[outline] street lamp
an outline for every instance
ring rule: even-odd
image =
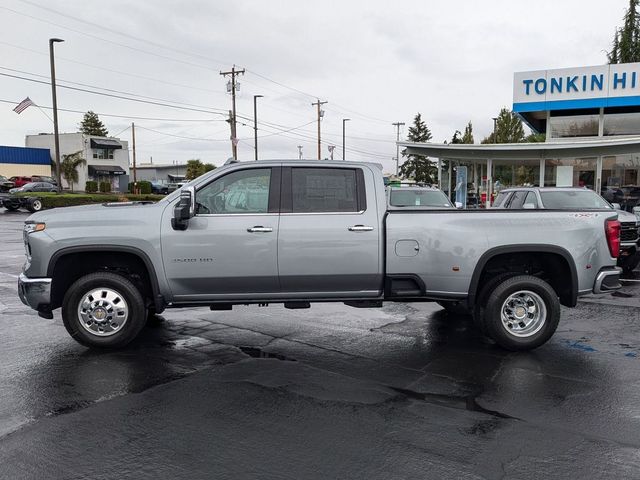
[[[255,158],[256,162],[258,159],[258,140],[257,117],[257,98],[261,98],[264,96],[262,95],[254,95],[253,97],[254,109],[254,140]]]
[[[347,119],[342,119],[342,152],[343,162],[345,159],[345,125],[347,121],[350,121],[350,119],[346,118]]]
[[[54,43],[64,42],[64,40],[57,38],[49,38],[49,45],[50,63],[51,75],[52,99],[53,111],[54,137],[56,172],[56,177],[59,189],[62,190],[60,157],[59,136],[58,124],[57,107],[56,85],[55,76],[54,49]]]

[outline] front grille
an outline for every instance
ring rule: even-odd
[[[638,228],[635,222],[621,222],[621,229],[620,238],[621,242],[634,242],[638,240]]]

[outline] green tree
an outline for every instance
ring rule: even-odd
[[[204,173],[204,166],[200,159],[187,160],[187,164],[185,178],[187,180],[192,180],[198,177]]]
[[[79,132],[88,135],[100,136],[104,137],[108,136],[108,130],[99,118],[97,114],[92,111],[87,111],[89,112],[85,113],[83,119],[79,125]]]
[[[402,178],[411,179],[419,183],[434,183],[437,179],[437,168],[434,162],[430,161],[427,156],[419,155],[408,155],[405,148],[402,152],[402,156],[407,158],[400,168],[399,173]],[[432,139],[432,134],[424,121],[423,121],[420,112],[414,118],[413,125],[409,127],[407,138],[410,141],[418,143],[425,143]]]
[[[78,172],[77,170],[80,165],[86,164],[86,160],[82,156],[82,151],[78,151],[72,154],[62,155],[61,166],[61,174],[64,178],[71,189],[72,193],[74,190],[74,183],[78,183]]]
[[[473,129],[471,121],[469,121],[467,125],[463,134],[458,130],[456,130],[451,140],[451,144],[474,144]]]
[[[216,167],[217,169],[216,165],[209,163],[205,163],[204,166],[204,172],[202,173],[205,173],[215,169]]]
[[[623,27],[616,30],[612,44],[612,50],[606,54],[610,64],[621,63],[631,63],[640,61],[640,18],[637,11],[640,0],[629,0],[629,6],[623,18]]]
[[[526,136],[524,141],[528,143],[538,143],[545,142],[546,140],[546,134],[544,133],[533,133],[532,131],[532,133],[527,136]]]
[[[522,123],[519,116],[504,106],[501,110],[497,118],[495,126],[495,131],[483,139],[481,143],[485,144],[490,143],[519,143],[525,141],[525,135]]]

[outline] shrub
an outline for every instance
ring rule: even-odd
[[[51,195],[41,196],[44,208],[49,208],[75,206],[91,204],[99,204],[113,202],[142,201],[157,201],[163,199],[164,195],[144,195],[122,194],[55,194]]]
[[[100,182],[99,185],[99,191],[103,193],[110,193],[111,191],[111,183],[109,182]]]
[[[152,192],[152,186],[151,182],[147,181],[139,181],[137,182],[138,190],[139,194],[151,194]],[[134,193],[134,186],[133,182],[130,182],[129,185],[128,189],[130,193]]]
[[[98,191],[98,182],[94,181],[87,181],[85,185],[85,191],[88,193],[94,193]]]

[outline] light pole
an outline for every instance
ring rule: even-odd
[[[53,112],[54,134],[55,155],[56,173],[56,177],[59,190],[62,191],[61,172],[60,158],[59,135],[58,125],[57,104],[55,73],[54,52],[54,43],[64,42],[64,40],[57,38],[49,38],[49,45],[50,63],[51,75],[52,99]]]
[[[496,134],[496,130],[498,117],[492,117],[493,123],[493,133],[494,137],[493,139],[493,143],[498,143],[497,141]]]
[[[397,128],[397,134],[396,151],[397,149],[396,156],[396,178],[399,174],[399,157],[400,153],[398,144],[400,136],[400,127],[405,125],[405,123],[403,122],[396,122],[391,124]]]
[[[254,95],[253,97],[254,109],[254,138],[255,158],[256,162],[258,159],[258,140],[257,117],[257,98],[261,98],[264,96],[262,95]]]
[[[342,152],[343,162],[345,159],[345,125],[347,121],[350,121],[350,119],[346,118],[347,119],[342,119]]]

